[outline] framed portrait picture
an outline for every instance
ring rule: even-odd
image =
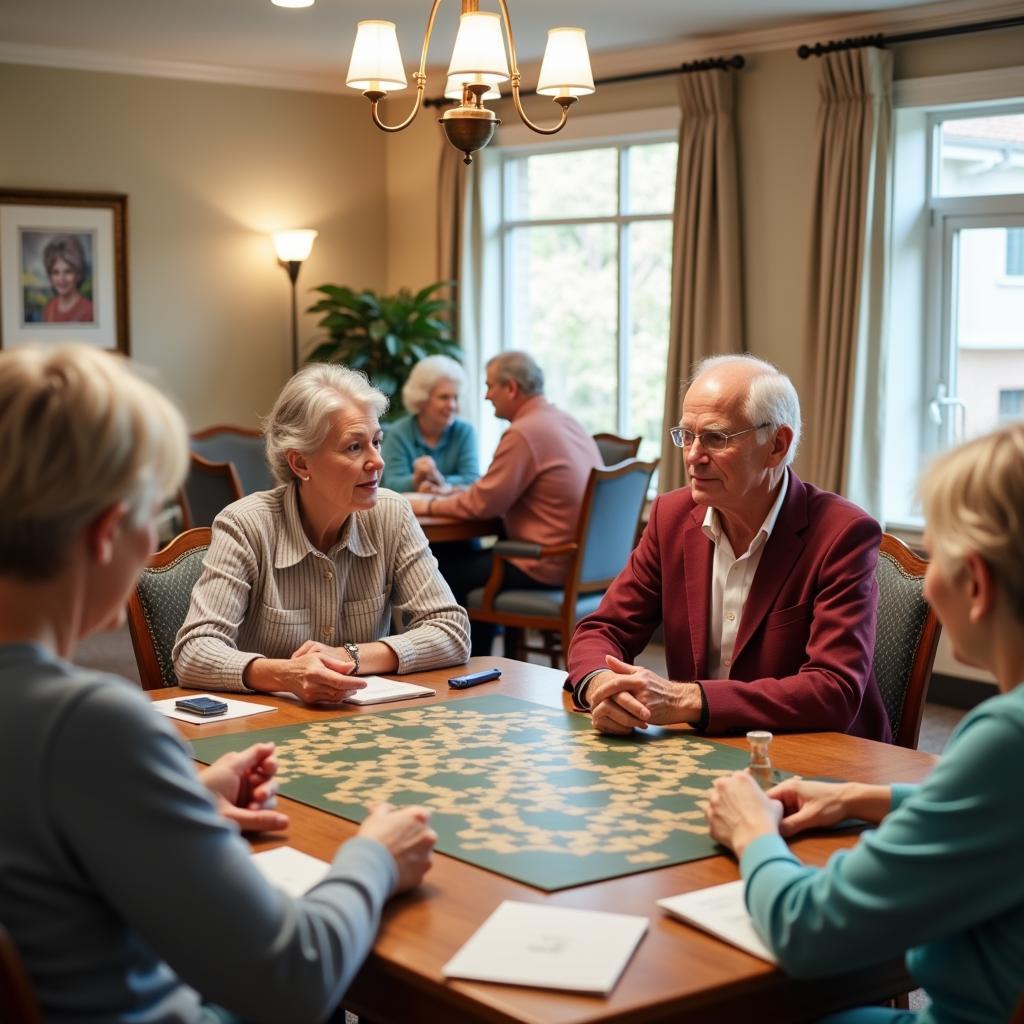
[[[76,341],[129,354],[127,303],[127,196],[122,194],[59,192],[0,188],[0,347],[7,348],[27,343]]]

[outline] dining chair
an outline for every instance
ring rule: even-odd
[[[875,573],[879,588],[875,645],[873,667],[889,720],[894,744],[912,749],[917,746],[926,693],[930,679],[940,631],[939,621],[923,595],[924,577],[928,564],[897,538],[889,534],[883,534]]]
[[[209,547],[212,531],[205,527],[186,531],[178,536],[162,549],[151,556],[129,599],[127,618],[142,687],[146,690],[178,685],[171,656],[176,637],[190,607],[192,590],[202,571],[204,557]]]
[[[650,481],[658,462],[630,459],[613,466],[592,468],[584,496],[574,542],[549,548],[512,539],[500,541],[494,546],[492,572],[484,587],[473,590],[467,596],[467,610],[471,619],[507,626],[506,639],[511,635],[514,650],[506,650],[506,656],[516,657],[533,650],[546,654],[555,668],[564,659],[575,624],[583,616],[595,610],[609,585],[626,563],[633,548]],[[505,564],[512,558],[540,559],[566,556],[570,559],[564,588],[519,590],[501,590]],[[544,642],[541,648],[531,648],[519,642],[523,630],[541,630]]]
[[[642,437],[626,438],[610,433],[598,433],[593,436],[605,465],[614,465],[626,459],[637,457]]]
[[[244,495],[277,486],[265,459],[265,442],[261,431],[237,426],[221,424],[203,429],[192,434],[189,441],[191,450],[211,462],[231,462],[237,471]]]
[[[231,462],[212,462],[194,452],[190,452],[190,463],[188,475],[178,494],[178,501],[181,508],[183,530],[212,525],[213,521],[222,509],[244,496],[236,468]]]

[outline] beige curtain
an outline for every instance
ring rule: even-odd
[[[662,493],[684,484],[684,469],[680,451],[673,446],[666,431],[680,420],[680,389],[697,361],[708,356],[743,351],[740,232],[734,117],[734,79],[730,72],[712,70],[681,75],[679,81],[681,114],[674,223],[672,304],[659,489]]]
[[[883,343],[886,308],[887,242],[890,201],[892,53],[872,47],[827,55],[821,62],[817,184],[815,194],[806,359],[812,370],[811,402],[806,410],[809,478],[820,486],[844,493],[876,515],[881,513],[882,414],[884,407]]]
[[[462,257],[466,184],[466,169],[462,161],[462,154],[449,144],[443,133],[439,133],[441,148],[438,167],[437,241],[437,280],[459,281]],[[442,291],[440,296],[457,301],[451,315],[454,338],[459,341],[459,290],[457,286]]]

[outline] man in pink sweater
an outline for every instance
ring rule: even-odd
[[[570,543],[574,539],[584,493],[591,469],[603,464],[597,445],[582,425],[543,396],[544,377],[540,368],[526,352],[507,351],[491,359],[486,366],[486,396],[498,417],[510,421],[485,475],[460,493],[443,496],[418,495],[411,499],[415,512],[471,519],[502,518],[508,538],[549,546]],[[490,552],[461,549],[453,559],[440,552],[441,571],[461,604],[470,590],[483,585],[490,574],[492,560]],[[569,559],[523,559],[517,559],[506,570],[503,589],[532,589],[562,586]],[[473,655],[489,654],[495,628],[473,622]]]

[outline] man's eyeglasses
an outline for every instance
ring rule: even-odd
[[[694,441],[698,441],[705,450],[715,452],[723,451],[727,447],[730,440],[737,436],[768,427],[769,423],[764,423],[754,426],[730,433],[714,430],[705,431],[698,434],[691,430],[678,427],[671,428],[669,432],[672,441],[675,446],[684,449],[692,446]]]

